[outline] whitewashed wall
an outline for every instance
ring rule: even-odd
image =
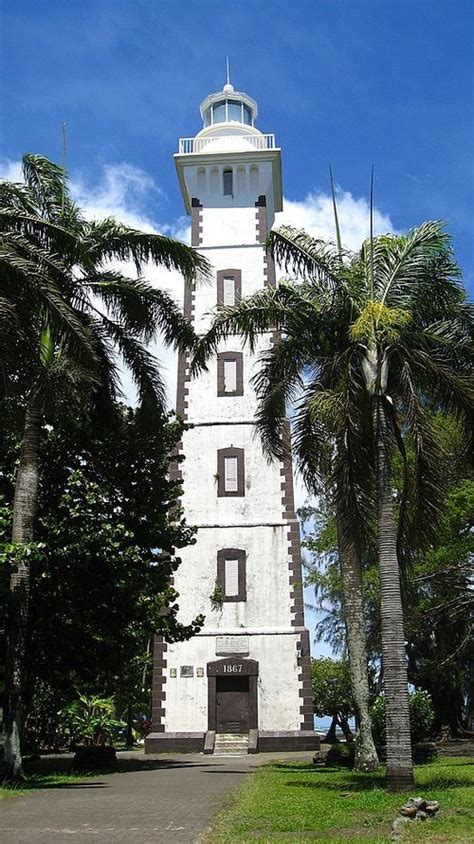
[[[257,635],[249,637],[250,650],[249,658],[259,660],[258,697],[258,721],[260,730],[298,730],[300,725],[296,647],[296,636],[280,635]],[[199,635],[186,643],[178,643],[169,646],[167,654],[168,672],[170,667],[177,668],[177,677],[168,677],[166,685],[166,704],[165,731],[176,732],[206,731],[208,727],[208,682],[206,674],[206,664],[218,658],[215,654],[215,639]],[[194,665],[194,676],[189,678],[179,677],[180,665]],[[198,677],[195,670],[199,667],[203,669],[204,677]]]

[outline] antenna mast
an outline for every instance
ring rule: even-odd
[[[226,84],[229,85],[230,83],[230,64],[229,57],[226,57]]]

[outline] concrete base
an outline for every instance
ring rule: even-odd
[[[270,752],[284,752],[315,751],[320,749],[320,737],[313,731],[260,731],[252,730],[251,742],[249,740],[249,753]],[[209,740],[205,746],[206,734],[198,732],[180,733],[173,733],[150,733],[145,740],[145,753],[149,754],[169,752],[186,752],[193,753],[198,752],[213,753],[214,740],[211,748]]]
[[[320,744],[320,737],[313,731],[299,730],[301,731],[259,731],[258,738],[258,751],[263,752],[286,751],[290,752],[295,751],[314,751],[319,750]]]
[[[192,732],[186,733],[182,732],[156,733],[151,732],[145,739],[145,753],[148,754],[169,752],[194,753],[204,751],[205,732]]]

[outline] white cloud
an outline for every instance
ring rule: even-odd
[[[7,159],[2,159],[0,162],[0,179],[3,179],[14,182],[23,182],[21,162]]]
[[[283,211],[276,214],[275,227],[284,224],[304,230],[312,236],[326,240],[335,240],[335,233],[334,214],[331,196],[320,192],[310,192],[304,200],[296,200],[284,199]],[[360,248],[363,241],[369,234],[369,206],[367,200],[363,198],[354,198],[350,192],[338,189],[337,194],[338,214],[342,240],[345,247],[354,251]],[[394,230],[389,216],[374,208],[374,230],[376,234],[388,232]]]

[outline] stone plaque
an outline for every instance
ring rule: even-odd
[[[222,636],[216,638],[216,655],[249,655],[249,640],[248,636]]]

